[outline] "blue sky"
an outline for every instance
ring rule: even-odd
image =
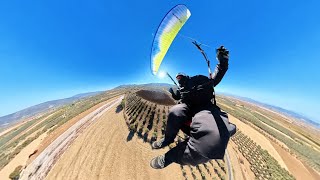
[[[316,0],[302,1],[287,0],[281,1],[272,0],[268,1],[247,0],[243,1],[230,0],[220,1],[198,1],[192,0],[179,1],[165,0],[125,1],[121,0],[113,1],[94,0],[88,1],[39,1],[0,1],[0,116],[5,115],[42,102],[71,96],[78,93],[109,89],[118,85],[124,84],[158,82],[166,82],[171,83],[169,79],[160,79],[152,75],[150,69],[150,52],[153,35],[161,20],[168,10],[177,4],[185,3],[193,14],[180,32],[184,35],[193,37],[211,47],[205,49],[214,66],[216,62],[214,55],[214,48],[222,44],[229,48],[231,54],[229,70],[220,85],[215,89],[219,92],[224,92],[247,97],[293,110],[320,122],[319,108],[320,74],[320,33],[319,12],[320,2]],[[169,71],[173,75],[181,71],[190,75],[207,74],[206,64],[201,55],[186,38],[176,37],[160,69]]]

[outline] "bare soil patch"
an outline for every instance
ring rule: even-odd
[[[319,146],[313,142],[309,139],[304,136],[295,130],[290,128],[286,128],[289,130],[303,140],[303,141],[310,146],[311,146],[316,150],[320,152],[320,146]],[[274,122],[275,122],[281,126],[285,127],[287,126],[283,123],[281,123],[263,114],[258,111],[254,111],[257,113]],[[265,125],[274,130],[280,133],[290,139],[293,140],[291,137],[272,127],[261,121],[261,123],[265,124]]]
[[[116,113],[116,106],[107,112],[91,126],[79,136],[69,148],[61,157],[49,173],[46,179],[149,179],[181,179],[183,178],[180,166],[176,164],[173,164],[162,170],[154,170],[149,165],[151,158],[164,153],[167,149],[163,150],[152,150],[149,143],[145,143],[135,135],[128,140],[129,132],[122,113]]]
[[[228,148],[230,151],[230,153],[229,153],[232,166],[234,168],[235,172],[234,171],[234,176],[236,180],[248,180],[255,179],[255,175],[254,174],[250,168],[250,164],[247,159],[243,156],[241,152],[238,151],[237,145],[230,141],[228,145],[229,146]]]
[[[107,100],[109,101],[102,102],[98,104],[86,111],[82,113],[81,113],[64,124],[58,128],[54,131],[49,134],[42,142],[39,148],[37,153],[31,157],[29,162],[31,162],[33,160],[46,148],[57,138],[81,119],[89,114],[100,107],[120,97],[118,96]]]
[[[298,180],[307,180],[305,179],[312,180],[318,180],[319,178],[319,174],[318,177],[310,173],[306,167],[297,159],[288,152],[282,148],[277,144],[273,142],[271,142],[274,147],[281,156],[283,160],[287,166],[290,173]]]
[[[44,179],[52,167],[59,158],[78,136],[82,133],[85,128],[89,126],[102,115],[111,108],[117,104],[121,102],[122,97],[100,107],[86,116],[81,119],[75,124],[67,130],[60,136],[55,140],[31,163],[22,171],[21,179]]]
[[[15,156],[0,172],[0,176],[2,180],[9,179],[10,172],[11,174],[17,166],[21,165],[24,167],[26,164],[28,160],[30,154],[35,151],[40,144],[43,139],[45,138],[46,134],[47,133],[45,133],[41,135],[24,148],[22,149],[20,153]]]
[[[270,155],[277,160],[281,167],[288,169],[283,161],[281,157],[275,149],[267,138],[256,130],[254,129],[250,126],[246,124],[229,114],[229,118],[230,122],[234,123],[243,133],[244,134],[251,138],[251,139],[259,145],[262,147],[260,148],[267,150]]]
[[[136,92],[137,95],[146,100],[153,102],[157,104],[171,106],[169,105],[174,105],[176,104],[174,100],[166,93],[162,91],[158,91],[154,90],[155,91],[149,90],[141,90]]]
[[[231,141],[228,145],[227,151],[228,151],[230,159],[230,163],[232,164],[233,175],[235,180],[244,180],[245,176],[243,172],[242,171],[238,156],[236,153],[236,149],[235,151],[234,146],[231,145]]]

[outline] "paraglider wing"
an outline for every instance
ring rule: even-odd
[[[151,69],[153,74],[156,75],[163,59],[167,52],[174,39],[182,27],[191,15],[190,11],[188,9],[185,5],[177,5],[170,10],[163,19],[158,28],[156,33],[152,44],[151,55]]]

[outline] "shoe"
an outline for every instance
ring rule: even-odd
[[[165,165],[165,155],[161,155],[159,156],[158,156],[154,158],[150,161],[150,166],[155,169],[162,169],[166,167],[168,165]]]
[[[151,145],[153,149],[159,149],[164,147],[168,145],[165,143],[164,144],[165,139],[163,138],[158,141],[153,142]]]

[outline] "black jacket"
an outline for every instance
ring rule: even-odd
[[[187,78],[186,82],[180,86],[176,93],[172,93],[172,97],[177,100],[179,100],[183,103],[187,104],[193,114],[193,118],[190,127],[190,139],[188,142],[189,147],[203,156],[212,159],[223,159],[229,139],[236,131],[236,126],[229,122],[227,114],[220,110],[220,108],[215,105],[215,100],[214,87],[220,83],[225,74],[228,69],[228,60],[220,61],[220,62],[216,67],[213,75],[211,79],[203,75],[199,75]]]
[[[187,79],[185,83],[181,85],[180,86],[178,90],[174,93],[172,93],[172,97],[176,100],[180,100],[183,103],[185,103],[191,106],[198,106],[205,105],[211,102],[212,98],[213,99],[215,103],[214,87],[219,84],[228,69],[228,61],[226,60],[227,61],[223,61],[216,66],[212,79],[202,75],[198,75],[191,77],[187,77]]]

